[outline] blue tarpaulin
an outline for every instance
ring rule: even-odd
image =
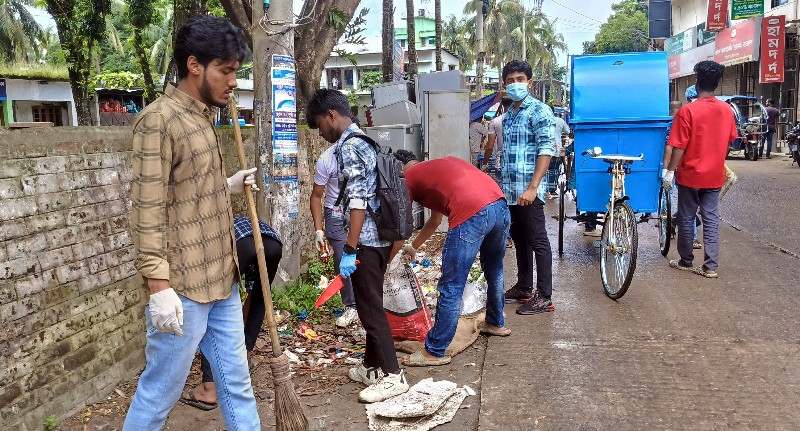
[[[496,92],[492,94],[484,97],[471,103],[470,110],[470,123],[480,120],[482,117],[489,109],[492,106],[497,102],[498,93]]]

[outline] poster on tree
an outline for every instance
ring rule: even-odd
[[[282,198],[275,200],[276,209],[278,214],[286,214],[290,220],[297,219],[299,212],[299,188],[297,159],[298,147],[296,89],[296,73],[294,60],[291,56],[283,55],[273,55],[271,72],[272,88],[272,176],[275,188],[272,194]]]
[[[738,20],[763,15],[764,11],[764,0],[732,0],[732,20]]]

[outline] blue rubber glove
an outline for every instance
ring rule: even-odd
[[[348,254],[343,254],[339,265],[340,273],[344,278],[348,278],[355,272],[356,268],[356,254]]]

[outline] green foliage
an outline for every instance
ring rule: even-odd
[[[129,72],[103,72],[92,77],[92,88],[132,89],[137,88],[141,88],[144,84],[141,74]]]
[[[224,8],[219,0],[208,0],[207,5],[208,10],[208,14],[211,15],[221,17],[226,17],[226,14]]]
[[[459,57],[459,69],[463,71],[470,69],[474,62],[475,58],[475,53],[473,41],[470,38],[471,31],[468,27],[468,21],[464,19],[457,19],[454,15],[450,15],[442,25],[442,47],[458,57]]]
[[[338,30],[344,29],[342,36],[339,40],[340,44],[365,45],[365,37],[362,35],[365,29],[366,19],[369,9],[363,7],[360,12],[354,16],[352,20],[343,27],[341,22],[346,22],[348,14],[334,7],[330,11],[328,20],[331,26]],[[357,66],[357,58],[356,54],[340,48],[334,48],[333,52],[345,59],[353,65]]]
[[[59,422],[56,416],[52,415],[49,415],[45,420],[43,424],[43,430],[46,431],[54,431],[58,430]]]
[[[0,62],[0,76],[6,78],[35,79],[61,81],[66,81],[69,79],[67,69],[65,65],[51,64],[40,64],[36,63],[32,64],[20,63],[4,63]]]
[[[42,32],[40,27],[26,6],[32,2],[26,0],[0,0],[0,62],[11,61],[31,62],[39,58],[41,51],[41,47],[38,41]]]
[[[276,309],[287,311],[293,315],[303,312],[310,312],[312,316],[319,315],[318,311],[314,309],[314,303],[321,293],[318,287],[319,280],[322,275],[332,280],[334,273],[333,258],[323,261],[315,259],[308,263],[308,271],[297,279],[279,288],[274,289],[272,293],[273,302]],[[323,313],[328,313],[330,310],[343,307],[340,295],[335,295],[321,309]]]
[[[611,6],[614,12],[603,25],[593,41],[584,43],[584,54],[595,54],[621,52],[635,52],[648,51],[650,44],[648,29],[647,2],[638,0],[624,0]]]
[[[359,84],[362,89],[371,90],[374,86],[379,84],[383,82],[382,71],[368,71],[364,72],[360,75]]]

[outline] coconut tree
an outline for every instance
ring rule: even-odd
[[[451,14],[442,26],[442,46],[459,58],[459,70],[468,70],[472,65],[475,59],[474,45],[470,39],[471,32],[467,28],[467,21],[463,19],[459,19]]]
[[[415,18],[414,0],[406,0],[406,4],[407,26],[406,30],[407,38],[408,64],[408,76],[412,83],[414,78],[418,72],[417,60],[416,43]]]
[[[393,56],[394,34],[393,15],[394,13],[393,0],[383,0],[382,5],[382,69],[384,82],[391,82],[393,79]]]
[[[173,35],[173,8],[167,7],[163,12],[159,22],[149,27],[147,31],[147,39],[153,41],[153,44],[149,54],[149,62],[155,70],[160,76],[164,76],[169,69],[172,57]]]
[[[484,20],[484,36],[486,57],[488,64],[494,67],[500,67],[508,60],[521,57],[520,47],[511,45],[508,36],[513,29],[512,20],[526,9],[519,0],[490,0]],[[475,17],[476,12],[482,8],[482,0],[472,0],[465,3],[464,15]],[[475,29],[475,19],[471,17],[468,21],[468,28]]]
[[[0,0],[0,60],[28,62],[39,57],[39,47],[38,40],[42,31],[40,27],[27,7],[33,4],[31,0]]]
[[[442,28],[441,5],[441,0],[434,0],[434,5],[435,13],[434,11],[435,27],[435,52],[436,70],[441,72],[443,68],[442,53]]]

